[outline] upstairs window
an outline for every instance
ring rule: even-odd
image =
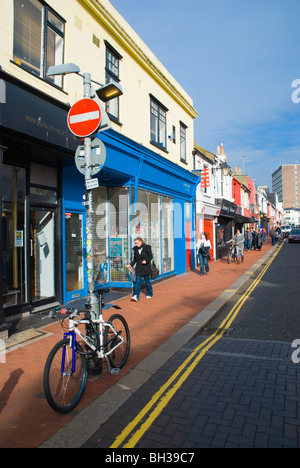
[[[150,121],[151,143],[162,148],[166,150],[166,113],[167,109],[161,104],[152,97],[150,97]]]
[[[14,62],[31,73],[62,88],[62,76],[46,77],[47,70],[51,66],[63,64],[64,50],[64,43],[65,21],[45,4],[37,0],[14,0],[14,32],[13,55]]]
[[[180,159],[182,162],[186,162],[186,131],[187,127],[181,121],[180,124]]]
[[[106,84],[113,82],[120,83],[120,61],[123,57],[105,40],[106,46]],[[111,100],[106,103],[106,110],[109,115],[114,122],[119,122],[119,97]]]

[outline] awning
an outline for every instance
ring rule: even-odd
[[[256,221],[252,218],[246,217],[242,215],[238,214],[235,214],[234,220],[232,220],[236,223],[244,224],[247,223],[253,223]]]

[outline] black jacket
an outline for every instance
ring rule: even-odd
[[[141,256],[139,253],[139,249],[136,245],[133,249],[133,260],[131,263],[132,268],[136,263],[136,275],[141,276],[150,275],[151,263],[152,258],[153,258],[151,246],[149,245],[143,244],[142,247]],[[146,263],[147,264],[142,264],[142,263],[145,259]]]

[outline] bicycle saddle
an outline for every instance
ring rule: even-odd
[[[96,291],[96,293],[97,291],[99,295],[102,295],[109,292],[110,290],[110,288],[106,287],[108,288],[102,288]]]

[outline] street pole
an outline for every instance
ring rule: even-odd
[[[98,300],[95,294],[94,279],[94,249],[93,226],[93,201],[92,190],[87,188],[87,181],[92,178],[92,158],[91,137],[84,137],[84,144],[85,166],[85,191],[86,213],[87,250],[87,265],[88,287],[88,297],[86,303],[91,312],[92,319],[99,319],[99,313],[100,313]],[[84,73],[84,98],[91,98],[92,93],[91,86],[91,73]]]
[[[84,144],[85,170],[85,192],[86,214],[86,235],[87,239],[86,243],[87,263],[88,291],[88,297],[85,304],[87,309],[90,311],[92,320],[98,320],[100,315],[99,303],[95,293],[94,276],[94,247],[93,224],[93,202],[92,189],[87,189],[87,181],[92,178],[92,158],[91,137],[84,137]],[[88,371],[90,375],[99,375],[102,371],[102,360],[97,357],[97,355],[92,356],[88,356],[87,361]],[[84,73],[84,98],[91,98],[92,93],[91,86],[91,73]],[[91,331],[88,324],[86,327],[86,332],[88,336],[94,337],[93,329]]]

